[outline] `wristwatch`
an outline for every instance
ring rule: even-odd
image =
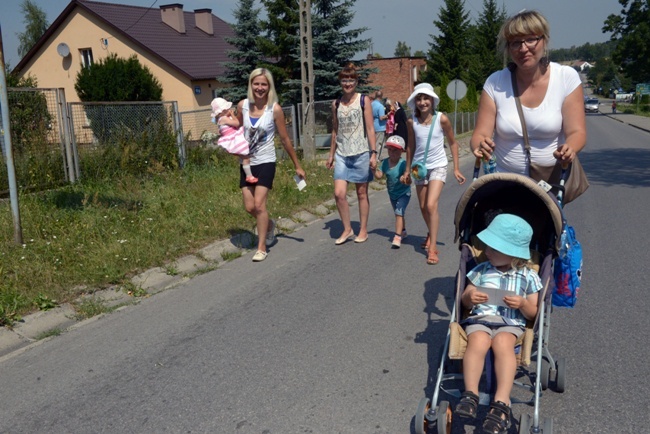
[[[379,153],[375,150],[371,150],[370,153],[372,154],[376,154]]]

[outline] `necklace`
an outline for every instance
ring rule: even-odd
[[[418,120],[421,125],[430,125],[433,119],[433,114],[429,115],[426,120],[422,121],[419,117]]]

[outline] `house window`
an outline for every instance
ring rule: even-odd
[[[93,64],[93,60],[92,49],[88,48],[84,48],[86,49],[80,49],[80,53],[82,65],[84,68],[89,66]]]

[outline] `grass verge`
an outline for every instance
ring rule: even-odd
[[[19,201],[24,245],[15,245],[13,238],[13,220],[9,200],[0,204],[0,325],[10,325],[28,312],[60,303],[72,302],[82,295],[117,284],[125,285],[133,275],[155,266],[164,267],[169,273],[174,274],[173,259],[197,250],[214,241],[254,229],[254,220],[244,211],[238,186],[239,170],[236,157],[217,153],[209,165],[187,167],[181,171],[169,171],[145,177],[125,176],[118,179],[80,183],[37,194],[20,194]],[[332,197],[331,173],[316,161],[302,163],[307,173],[307,188],[298,192],[293,181],[294,169],[290,161],[281,159],[278,163],[273,192],[269,193],[268,208],[274,218],[286,217],[302,209],[309,209]],[[82,310],[93,311],[91,304],[81,306]]]

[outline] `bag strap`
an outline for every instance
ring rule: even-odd
[[[422,161],[425,166],[426,166],[426,161],[428,156],[428,152],[432,135],[433,130],[435,126],[435,121],[438,114],[438,112],[435,112],[433,118],[432,117],[431,127],[430,127],[426,146],[424,156]]]
[[[508,66],[511,76],[512,87],[516,105],[522,128],[523,137],[526,155],[529,164],[531,160],[530,153],[530,146],[528,134],[525,120],[521,103],[518,90],[515,72],[516,68],[516,64],[512,63]]]

